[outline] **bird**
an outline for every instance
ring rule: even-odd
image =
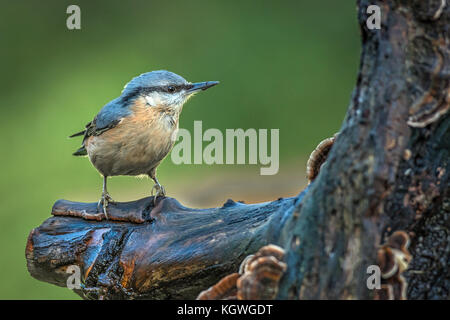
[[[107,181],[108,177],[124,175],[129,176],[139,176],[146,175],[154,181],[154,185],[151,190],[152,196],[155,190],[154,205],[158,197],[167,195],[165,189],[159,182],[156,176],[156,170],[158,166],[169,153],[174,145],[179,126],[179,118],[186,101],[195,94],[217,85],[219,81],[210,81],[193,83],[189,82],[179,75],[166,70],[158,70],[141,74],[127,83],[119,96],[108,103],[101,109],[91,122],[87,123],[84,130],[71,135],[70,138],[83,136],[81,147],[72,154],[76,156],[87,156],[92,164],[103,177],[102,194],[96,209],[108,219],[107,209],[109,204],[115,202],[107,191]]]

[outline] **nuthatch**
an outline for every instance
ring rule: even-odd
[[[104,214],[107,218],[107,205],[114,202],[107,190],[107,180],[108,176],[128,175],[132,176],[147,175],[156,182],[151,191],[156,190],[155,199],[159,196],[165,196],[165,190],[156,177],[156,168],[171,150],[174,144],[179,124],[179,117],[185,102],[193,95],[201,90],[205,90],[219,83],[214,81],[191,83],[175,73],[163,70],[145,73],[132,79],[124,88],[120,96],[104,106],[91,122],[87,124],[85,130],[74,134],[69,137],[84,136],[82,146],[72,155],[79,156],[87,155],[94,166],[103,176],[103,189],[101,198],[98,204],[98,209],[102,205]]]

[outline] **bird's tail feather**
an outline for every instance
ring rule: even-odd
[[[87,155],[87,151],[85,147],[83,146],[81,147],[76,151],[72,154],[75,156],[85,156]]]

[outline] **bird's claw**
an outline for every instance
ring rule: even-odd
[[[152,188],[151,193],[152,197],[154,194],[154,198],[153,200],[155,206],[156,204],[156,199],[161,196],[161,197],[165,197],[166,193],[165,194],[165,189],[161,184],[157,183],[155,183],[155,184]],[[155,196],[154,193],[155,189],[156,191]]]
[[[99,212],[103,212],[103,213],[108,221],[108,219],[107,208],[109,203],[113,203],[115,202],[112,198],[108,193],[102,193],[102,196],[97,205],[97,208]]]

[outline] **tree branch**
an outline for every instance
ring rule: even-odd
[[[61,200],[55,203],[52,213],[55,217],[50,218],[29,234],[26,252],[29,273],[35,278],[64,287],[69,276],[66,272],[68,266],[75,265],[80,267],[85,288],[75,291],[84,298],[135,299],[194,299],[199,292],[213,284],[225,274],[230,273],[237,269],[244,258],[275,239],[286,218],[288,210],[304,196],[303,192],[298,197],[283,199],[268,203],[247,205],[229,200],[221,208],[205,209],[192,209],[184,207],[173,198],[166,198],[158,202],[157,206],[153,208],[153,196],[132,202],[111,204],[108,221],[97,213],[97,203],[84,204]]]

